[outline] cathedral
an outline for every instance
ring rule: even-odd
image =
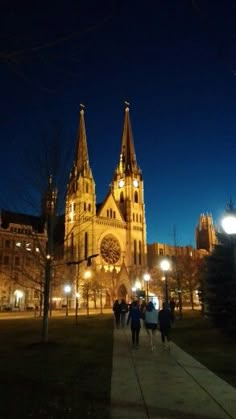
[[[84,108],[81,104],[77,143],[74,163],[71,171],[67,189],[65,216],[65,259],[79,262],[76,264],[72,264],[70,276],[73,277],[73,282],[77,292],[81,292],[86,280],[87,266],[86,260],[91,260],[90,272],[94,280],[98,282],[105,292],[105,305],[109,307],[115,298],[126,298],[132,294],[132,288],[137,279],[142,280],[147,267],[147,252],[144,195],[144,185],[142,172],[137,162],[131,125],[129,104],[127,102],[125,106],[123,129],[121,138],[120,153],[117,157],[117,164],[111,177],[110,187],[103,202],[97,204],[96,197],[95,182],[89,160],[89,152],[87,144]]]
[[[196,250],[191,246],[179,246],[156,242],[147,245],[144,194],[144,183],[141,169],[137,163],[131,125],[129,104],[125,103],[124,120],[121,135],[120,154],[117,153],[117,164],[112,174],[109,188],[103,202],[97,202],[96,197],[95,182],[89,160],[89,152],[87,144],[84,107],[81,105],[77,140],[74,160],[68,181],[65,205],[65,213],[56,217],[57,221],[54,233],[55,247],[53,257],[53,272],[50,296],[52,308],[60,308],[68,304],[71,309],[78,306],[82,308],[93,307],[111,307],[114,300],[123,298],[128,300],[135,295],[145,296],[145,288],[147,295],[149,284],[144,281],[145,273],[153,273],[159,265],[160,260],[164,257],[172,257],[188,255],[192,258],[203,257],[212,252],[217,241],[216,229],[211,214],[201,214],[200,219],[195,231],[196,237]],[[48,237],[43,217],[33,216],[2,210],[0,216],[0,309],[32,309],[38,306],[42,308],[45,259]],[[45,200],[46,209],[51,206],[51,201]],[[70,290],[70,295],[66,296],[65,287]],[[155,288],[149,290],[155,294]]]

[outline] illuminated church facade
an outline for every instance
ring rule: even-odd
[[[115,298],[126,298],[132,294],[132,288],[136,280],[142,278],[147,268],[147,253],[144,193],[144,184],[141,170],[137,163],[131,125],[129,104],[126,103],[124,115],[123,131],[121,140],[120,153],[117,157],[117,165],[114,169],[109,189],[103,202],[97,204],[96,197],[95,182],[89,160],[89,153],[87,144],[84,109],[81,105],[75,159],[67,187],[65,218],[65,259],[82,262],[71,266],[71,272],[77,292],[81,291],[84,286],[84,278],[87,268],[86,259],[94,255],[90,269],[93,279],[98,282],[105,292],[106,305],[109,306]]]

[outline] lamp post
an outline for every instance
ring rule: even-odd
[[[64,288],[64,290],[66,294],[66,316],[68,316],[69,312],[69,295],[71,291],[71,287],[70,285],[66,285]]]
[[[98,254],[93,254],[85,258],[78,261],[69,261],[65,264],[67,264],[67,266],[74,265],[78,265],[78,268],[76,282],[76,290],[75,297],[76,295],[75,313],[75,317],[76,325],[78,322],[78,318],[79,300],[79,268],[80,264],[86,261],[87,263],[87,267],[90,267],[92,264],[92,259],[98,256],[100,254],[96,253]]]
[[[163,259],[160,264],[161,270],[164,272],[165,276],[165,300],[168,304],[168,281],[167,274],[170,269],[170,263],[168,259]]]
[[[232,236],[233,254],[234,269],[236,272],[236,243],[235,239],[236,235],[236,215],[232,214],[229,214],[224,217],[223,218],[221,224],[224,231],[227,235]]]
[[[149,295],[149,283],[151,276],[150,278],[150,274],[146,273],[144,275],[144,280],[146,283],[146,289],[147,301],[148,303]]]

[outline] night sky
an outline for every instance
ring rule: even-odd
[[[0,48],[0,79],[1,91],[0,136],[1,140],[0,171],[1,208],[25,210],[27,204],[16,197],[16,189],[26,188],[25,177],[27,163],[32,151],[36,154],[42,140],[42,131],[60,124],[65,148],[69,149],[73,159],[78,125],[79,103],[86,105],[85,113],[90,162],[96,184],[97,203],[102,201],[107,194],[119,156],[124,114],[124,100],[130,101],[130,110],[137,161],[143,172],[144,180],[148,243],[159,242],[174,244],[174,228],[178,245],[195,245],[195,229],[201,213],[211,212],[217,224],[230,197],[236,203],[235,177],[236,162],[236,1],[200,0],[93,1],[23,2],[15,1],[1,3]],[[67,159],[66,163],[71,167],[72,161]]]

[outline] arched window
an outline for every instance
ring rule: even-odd
[[[88,255],[88,234],[89,233],[85,232],[84,239],[84,259],[87,259]]]
[[[89,186],[87,182],[86,181],[85,188],[85,192],[88,193],[89,191]]]
[[[136,222],[138,222],[138,214],[136,214]]]
[[[110,210],[110,218],[112,218],[112,217],[113,212],[111,208]]]
[[[72,231],[70,239],[70,255],[73,259],[74,251],[74,235]]]
[[[120,203],[123,203],[124,201],[124,195],[122,191],[120,194]]]
[[[84,211],[86,211],[86,203],[84,203]]]
[[[140,240],[139,242],[139,263],[141,266],[142,258],[142,244]]]
[[[134,202],[137,203],[138,203],[138,193],[139,192],[135,191],[134,196]]]
[[[137,242],[138,241],[134,240],[134,263],[136,266],[137,262]]]
[[[113,215],[114,220],[116,217],[116,212],[114,210]]]
[[[91,209],[91,204],[89,202],[88,206],[88,210],[90,213]]]
[[[133,221],[135,221],[135,214],[133,212]]]
[[[109,209],[107,209],[107,217],[109,217]]]

